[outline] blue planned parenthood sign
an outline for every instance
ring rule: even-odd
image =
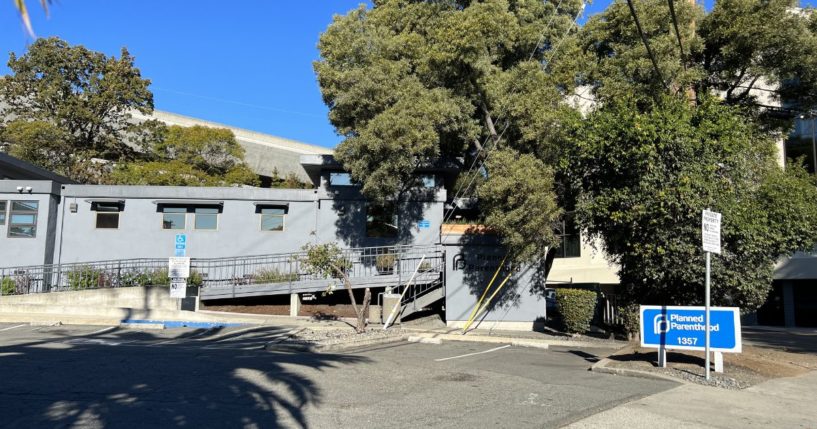
[[[642,347],[649,347],[688,350],[705,350],[705,307],[679,306],[640,306],[641,323],[640,330]],[[740,353],[742,349],[740,317],[739,309],[734,307],[710,307],[710,351]]]

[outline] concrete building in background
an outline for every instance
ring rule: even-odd
[[[245,161],[252,171],[261,176],[268,177],[284,177],[293,174],[301,180],[309,182],[309,178],[300,163],[300,157],[304,155],[330,155],[334,152],[328,148],[308,144],[267,134],[257,132],[199,119],[168,112],[154,110],[151,116],[143,115],[136,111],[132,113],[135,120],[155,119],[168,125],[175,125],[187,127],[199,125],[207,127],[228,129],[233,132],[237,141],[245,150]]]

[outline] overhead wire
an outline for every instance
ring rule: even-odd
[[[470,167],[465,173],[466,177],[471,175],[467,185],[458,187],[452,200],[455,204],[461,194],[466,195],[480,173],[480,170],[491,154],[490,150],[495,149],[509,127],[509,123],[505,122],[504,127],[497,137],[492,139],[494,143],[493,147],[489,148],[487,142],[493,135],[486,136],[481,148],[479,148]],[[580,7],[571,23],[566,30],[564,35],[554,47],[548,61],[551,61],[562,41],[573,28],[578,25],[578,20],[581,17],[586,6],[586,1],[582,0]],[[546,32],[555,19],[563,0],[560,0],[557,4],[552,15],[532,51],[529,56],[529,60],[533,59],[535,54],[545,37]],[[481,152],[488,152],[488,155],[483,159],[479,169],[474,172],[474,168],[480,159]],[[442,222],[445,223],[450,219],[455,210],[451,210]],[[495,122],[498,124],[504,120],[504,115]],[[451,232],[446,232],[441,238],[446,238]]]
[[[510,278],[513,273],[509,272],[505,278],[488,299],[488,301],[483,304],[484,299],[496,277],[510,254],[506,254],[488,286],[483,292],[482,296],[474,308],[469,318],[463,331],[464,334],[477,316],[487,309],[489,304]],[[484,144],[479,148],[475,157],[466,175],[470,174],[480,157],[478,156],[484,151],[488,152],[480,167],[485,164],[492,153],[491,150],[496,148],[510,125],[510,121],[505,121],[503,128],[499,135],[492,139],[493,147],[488,147],[488,138],[494,135],[487,136]],[[578,25],[578,20],[582,15],[586,5],[586,1],[582,0],[581,6],[560,40],[554,47],[548,60],[548,62],[552,60],[562,41],[573,28]],[[469,190],[480,173],[478,169],[472,176],[465,188],[461,185],[451,202],[455,203],[462,190]],[[529,60],[532,59],[541,44],[544,37],[544,32],[548,30],[546,27],[542,35],[531,53]],[[558,12],[558,7],[562,4],[560,0],[548,25],[549,27]],[[447,222],[455,211],[452,209],[444,219],[443,223]],[[441,237],[441,242],[452,232],[448,230]],[[497,124],[504,120],[504,115],[497,119]]]
[[[680,55],[682,66],[685,70],[687,69],[684,51],[681,35],[679,29],[677,16],[674,7],[674,0],[668,0],[669,11],[672,19],[674,29],[679,47],[680,51]]]
[[[632,0],[626,0],[638,32],[653,66],[657,76],[663,86],[669,91],[669,87],[664,79],[654,54],[643,30]]]

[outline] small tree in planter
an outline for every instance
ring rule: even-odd
[[[299,260],[303,267],[308,273],[330,277],[340,278],[349,294],[352,307],[357,317],[357,322],[356,331],[359,333],[365,332],[366,326],[366,321],[369,310],[369,306],[371,299],[371,292],[369,288],[365,289],[362,306],[358,307],[347,272],[350,266],[348,259],[344,258],[340,249],[335,243],[329,243],[325,244],[307,244],[301,248],[306,253]]]
[[[393,274],[394,270],[396,259],[395,255],[391,253],[377,255],[375,263],[377,269],[380,274]]]

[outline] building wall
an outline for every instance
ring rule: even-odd
[[[53,251],[56,222],[56,214],[58,207],[58,185],[50,181],[4,180],[0,183],[0,201],[7,201],[6,215],[6,221],[0,225],[0,266],[13,266],[38,265],[51,262]],[[11,205],[12,201],[37,201],[39,204],[35,237],[31,238],[16,237],[11,239],[8,235],[9,231]],[[17,191],[17,187],[22,187],[23,192]],[[32,191],[25,191],[29,186]]]
[[[336,190],[325,188],[306,190],[244,188],[206,188],[139,186],[60,185],[43,181],[27,182],[21,186],[34,186],[31,194],[21,195],[16,192],[17,181],[2,181],[0,191],[0,201],[16,199],[40,201],[37,238],[7,238],[5,226],[0,227],[0,267],[52,263],[64,263],[119,259],[168,257],[174,254],[175,234],[187,234],[187,256],[205,258],[296,252],[308,242],[336,242],[343,247],[360,247],[399,244],[428,244],[436,242],[442,216],[445,190],[437,189],[410,196],[398,202],[400,234],[395,238],[370,238],[366,236],[366,202],[355,188]],[[160,204],[169,202],[190,204],[223,203],[216,230],[194,230],[194,214],[187,213],[184,230],[163,229]],[[261,215],[255,212],[258,203],[284,203],[288,205],[283,231],[261,231]],[[124,208],[119,215],[119,227],[115,229],[96,229],[97,212],[91,209],[94,201],[124,201]]]
[[[492,236],[473,234],[446,234],[443,238],[445,257],[446,301],[445,305],[446,321],[451,327],[461,327],[470,317],[479,299],[485,292],[491,279],[503,261],[505,251]],[[502,289],[498,289],[507,274],[506,269],[502,270],[487,293],[484,303],[498,290],[486,312],[478,317],[474,327],[488,329],[494,327],[501,329],[520,329],[531,330],[534,322],[545,317],[544,278],[540,278],[531,266],[515,272]]]
[[[617,273],[618,266],[610,262],[602,250],[600,241],[589,241],[582,238],[581,243],[580,257],[559,258],[555,259],[548,277],[548,282],[554,287],[560,284],[583,283],[618,284],[619,280]]]

